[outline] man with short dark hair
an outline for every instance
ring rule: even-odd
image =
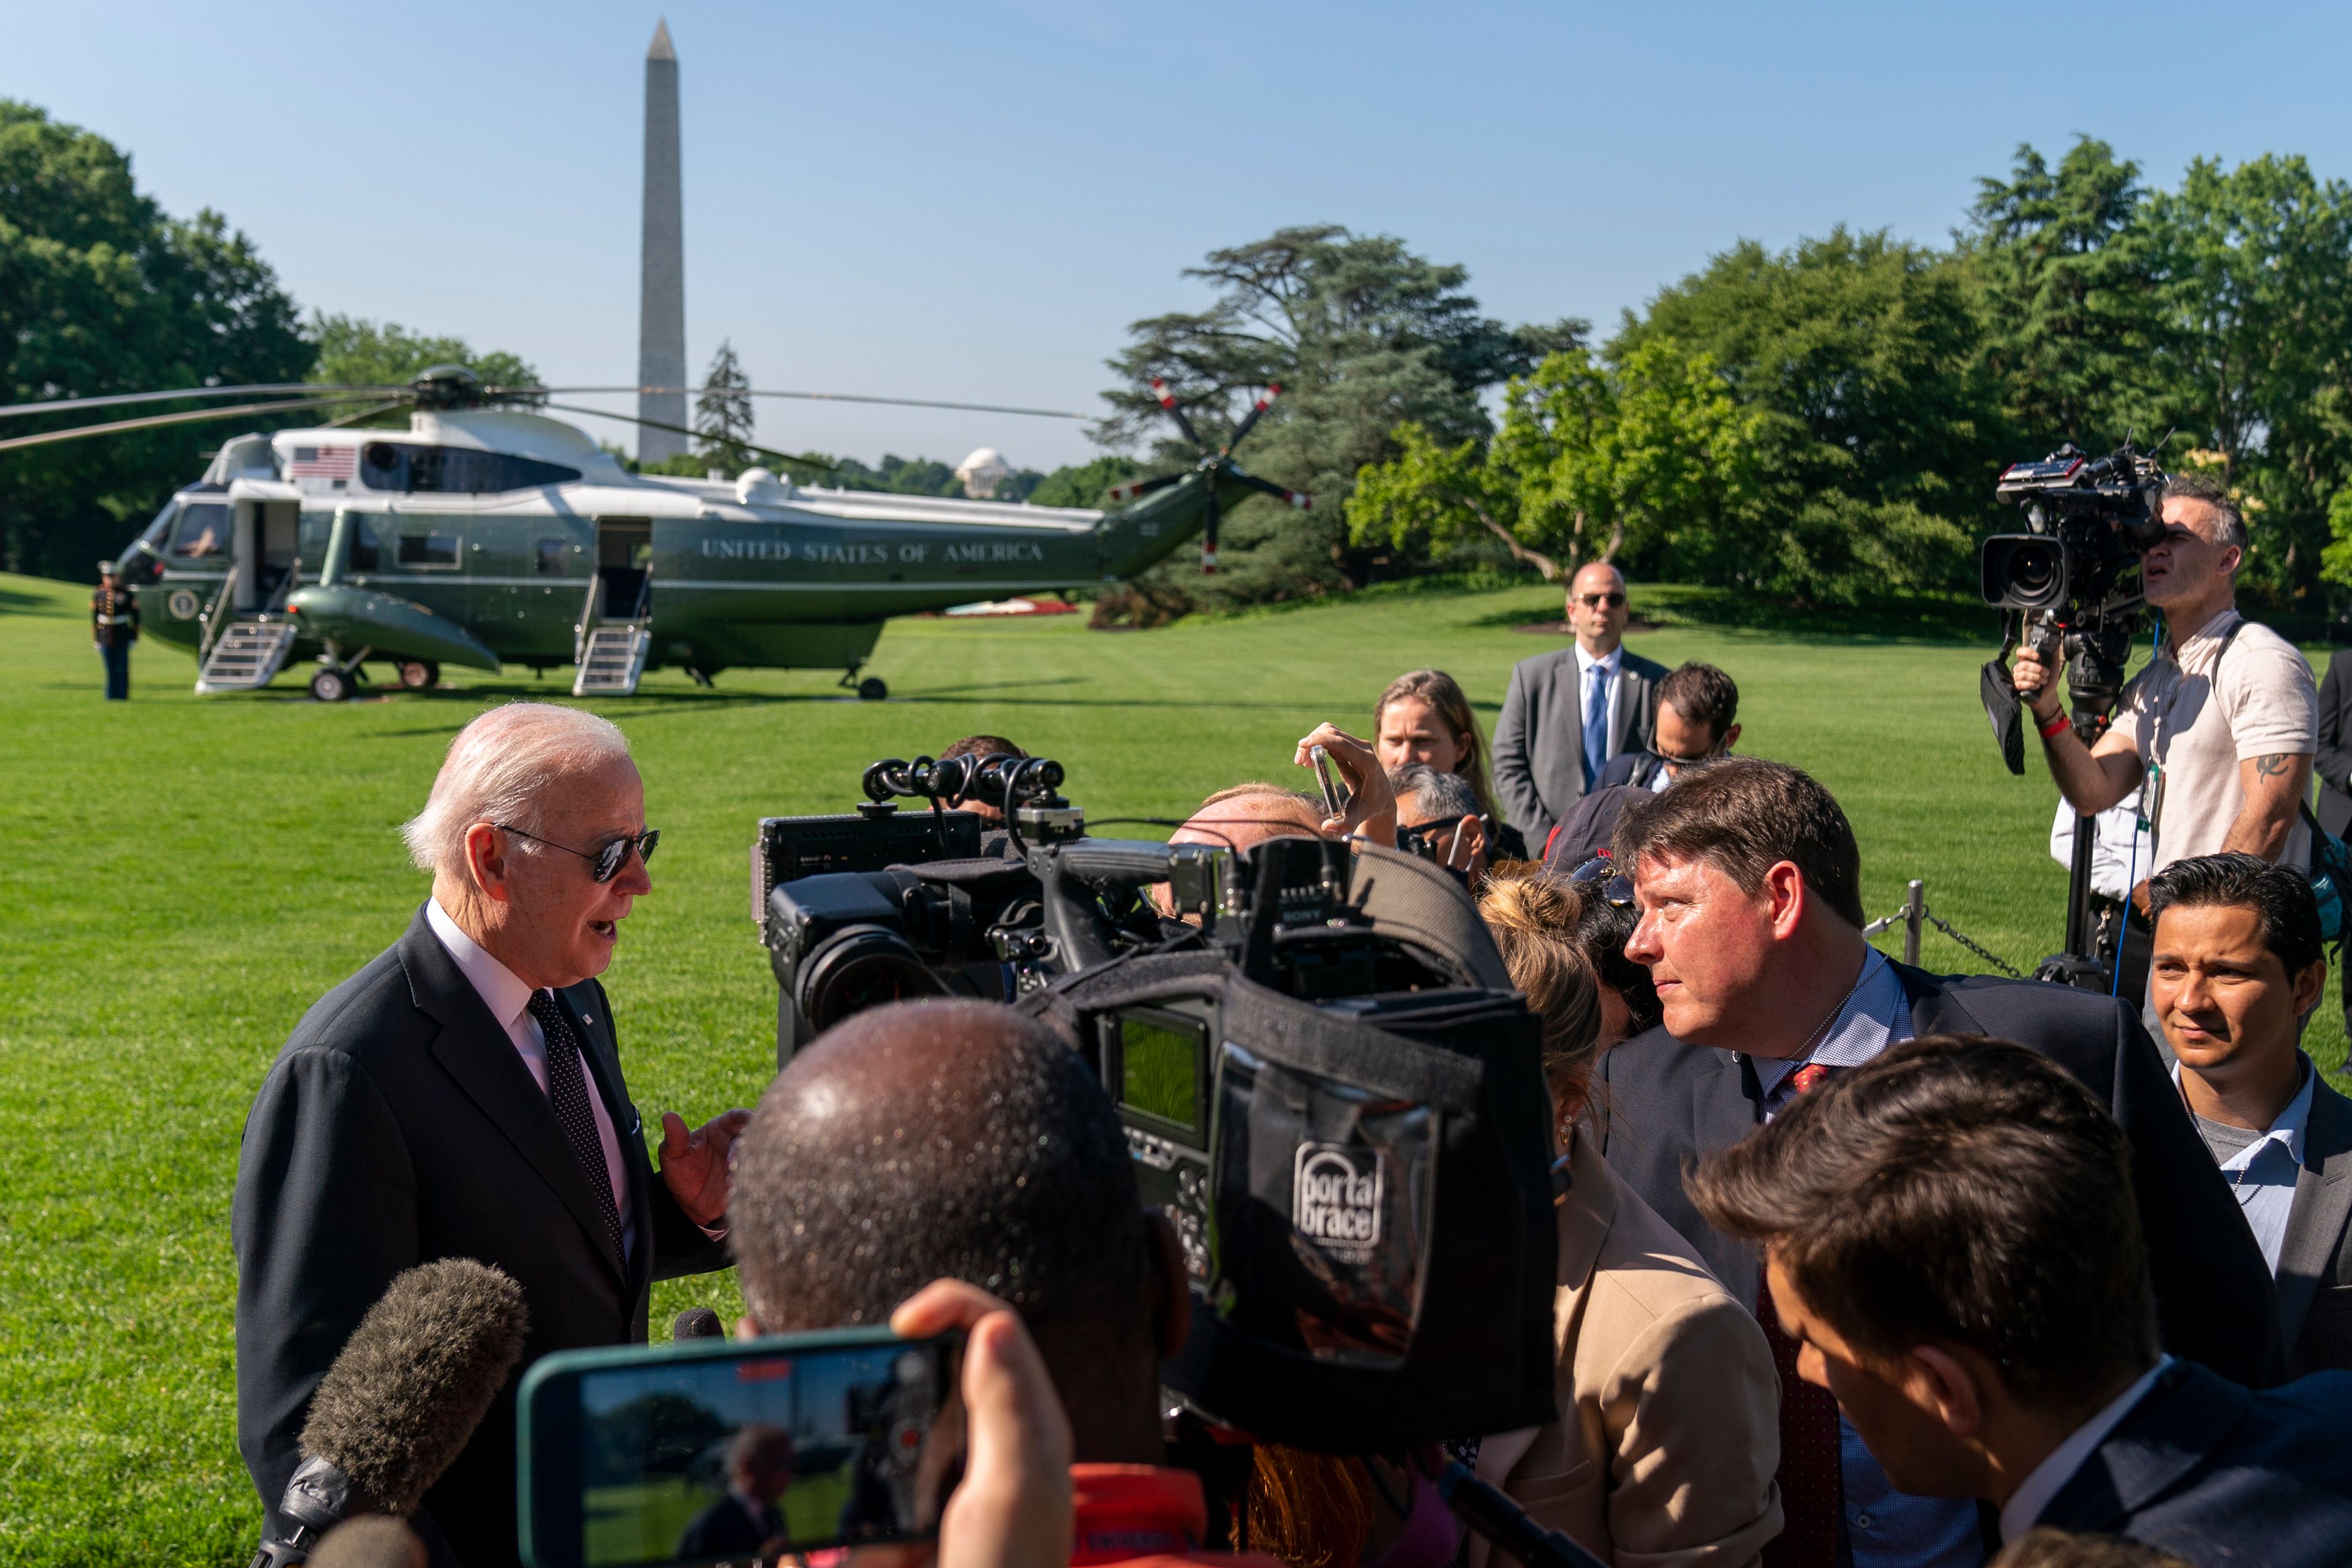
[[[1666,674],[1664,668],[1622,648],[1629,616],[1625,576],[1613,563],[1594,561],[1578,570],[1567,595],[1567,622],[1575,637],[1572,647],[1521,660],[1514,668],[1495,730],[1494,777],[1502,804],[1530,846],[1540,845],[1614,756],[1651,745],[1657,681]]]
[[[2261,1394],[2161,1352],[2142,1233],[2152,1215],[2132,1191],[2139,1162],[2096,1096],[2040,1053],[1995,1038],[1923,1037],[1821,1086],[1779,1118],[1700,1164],[1687,1183],[1696,1207],[1714,1227],[1760,1247],[1776,1315],[1801,1347],[1796,1371],[1810,1386],[1828,1391],[1888,1476],[1909,1493],[1990,1502],[2006,1541],[2038,1524],[2119,1535],[2168,1550],[2202,1567],[2321,1568],[2352,1559],[2352,1373],[2326,1372]]]
[[[1612,858],[1633,879],[1640,916],[1625,955],[1650,967],[1664,1023],[1602,1057],[1609,1127],[1604,1151],[1613,1168],[1687,1238],[1735,1295],[1759,1301],[1758,1261],[1750,1242],[1711,1227],[1682,1188],[1684,1168],[1780,1114],[1809,1089],[1912,1037],[1941,1032],[2022,1039],[2101,1093],[2132,1138],[2135,1184],[2153,1249],[2151,1263],[2168,1346],[2247,1384],[2270,1382],[2279,1363],[2268,1272],[2210,1160],[2204,1155],[2136,1013],[2111,998],[2063,987],[1987,978],[1940,977],[1890,962],[1863,939],[1859,852],[1849,822],[1829,792],[1797,768],[1734,756],[1692,772],[1665,794],[1632,800],[1619,820]],[[1776,1563],[1900,1568],[1980,1562],[1981,1541],[1969,1511],[1901,1494],[1825,1402],[1798,1387],[1791,1344],[1775,1336],[1783,1382],[1782,1490],[1790,1521]]]
[[[2317,695],[2309,666],[2298,650],[2270,628],[2243,620],[2235,608],[2234,582],[2248,543],[2245,523],[2227,489],[2201,475],[2184,475],[2168,482],[2162,505],[2163,536],[2142,558],[2141,577],[2146,601],[2163,614],[2167,635],[2155,658],[2125,686],[2111,728],[2086,746],[2066,721],[2055,660],[2028,647],[2019,654],[2014,673],[2018,690],[2041,729],[2046,759],[2062,793],[2082,816],[2099,814],[2131,795],[2152,772],[2159,779],[2152,805],[2154,872],[2179,858],[2236,849],[2296,868],[2310,863],[2309,833],[2299,818],[2317,744]],[[2132,900],[2144,913],[2144,884]]]
[[[1003,1298],[1028,1326],[1070,1420],[1078,1560],[1096,1563],[1155,1552],[1276,1568],[1269,1558],[1202,1553],[1206,1508],[1197,1477],[1166,1468],[1159,1404],[1159,1362],[1183,1344],[1190,1313],[1184,1262],[1172,1225],[1140,1204],[1125,1133],[1107,1093],[1078,1056],[1037,1021],[999,1005],[942,1000],[886,1006],[852,1016],[799,1052],[764,1096],[738,1147],[730,1217],[751,1328],[775,1333],[887,1322],[910,1295],[935,1279],[964,1280]]]
[[[1742,732],[1737,719],[1738,694],[1736,684],[1720,668],[1693,660],[1670,671],[1658,684],[1652,742],[1644,751],[1625,752],[1611,761],[1595,780],[1594,789],[1623,784],[1661,794],[1687,767],[1728,753]]]
[[[1489,827],[1470,782],[1458,773],[1442,773],[1425,763],[1404,763],[1387,772],[1396,799],[1398,847],[1433,860],[1475,889],[1489,868]]]
[[[2173,1076],[2199,1132],[2225,1174],[2275,1277],[2282,1337],[2291,1374],[2352,1364],[2352,1101],[2327,1085],[2298,1044],[2302,1021],[2324,995],[2327,966],[2315,895],[2304,876],[2242,853],[2179,860],[2150,880],[2150,903],[2156,913],[2151,1001],[2177,1059]]]
[[[960,739],[941,752],[939,760],[943,762],[967,756],[982,759],[1000,755],[1026,760],[1028,753],[1013,742],[1001,736],[976,734]],[[950,803],[956,808],[972,813],[992,826],[1002,826],[1004,821],[1003,813],[992,803],[975,798],[961,798]]]

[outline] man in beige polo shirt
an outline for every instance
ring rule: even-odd
[[[2193,474],[2168,484],[2162,509],[2165,536],[2147,552],[2141,569],[2145,598],[2164,616],[2166,637],[2155,658],[2124,689],[2111,729],[2086,748],[2065,721],[2055,667],[2030,649],[2020,653],[2015,668],[2016,687],[2036,718],[2053,775],[2077,813],[2091,816],[2125,799],[2151,773],[2156,777],[2152,864],[2140,868],[2132,895],[2137,912],[2147,918],[2147,877],[2177,860],[2223,851],[2242,851],[2299,869],[2309,865],[2309,834],[2297,808],[2308,792],[2318,723],[2315,682],[2302,653],[2268,627],[2242,619],[2234,606],[2234,582],[2248,540],[2242,516],[2221,485]]]

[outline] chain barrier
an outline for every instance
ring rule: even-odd
[[[1865,939],[1901,926],[1905,933],[1903,961],[1909,964],[1918,964],[1922,925],[1931,925],[1968,951],[2012,978],[2025,978],[2021,972],[1934,913],[1925,902],[1923,880],[1910,880],[1906,902],[1900,910],[1863,928]]]

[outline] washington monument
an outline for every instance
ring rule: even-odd
[[[682,427],[688,424],[677,65],[665,19],[658,23],[646,60],[643,219],[642,224],[639,387],[668,389],[639,392],[638,416]],[[638,436],[638,460],[648,465],[683,455],[689,449],[687,436],[640,425]]]

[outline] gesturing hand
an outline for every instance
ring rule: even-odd
[[[699,1226],[714,1226],[725,1219],[730,1195],[730,1159],[732,1144],[751,1118],[749,1110],[730,1110],[690,1133],[680,1116],[667,1110],[662,1114],[663,1138],[659,1147],[661,1178],[683,1210]]]
[[[1073,1444],[1070,1426],[1055,1386],[1022,1321],[1001,1300],[964,1282],[939,1279],[901,1304],[889,1321],[893,1331],[906,1338],[926,1338],[960,1326],[968,1331],[961,1383],[968,1420],[968,1450],[963,1478],[948,1500],[940,1523],[937,1568],[1062,1568],[1070,1559],[1074,1516],[1070,1466]]]

